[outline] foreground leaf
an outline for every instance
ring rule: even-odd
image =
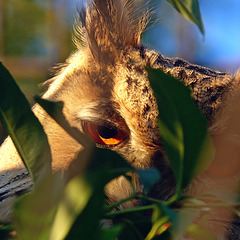
[[[60,240],[65,239],[78,215],[84,210],[88,203],[93,193],[92,187],[85,181],[87,180],[79,176],[72,179],[67,185],[64,191],[64,194],[62,198],[58,207],[56,215],[51,231],[50,235],[48,239],[51,240]],[[84,224],[78,226],[81,230],[86,230],[86,223],[90,224],[85,218],[85,227]],[[78,235],[83,236],[84,235]],[[87,238],[82,238],[85,239]]]
[[[131,239],[132,240],[144,240],[151,228],[151,222],[149,217],[143,215],[133,211],[130,213],[124,213],[119,216],[114,216],[116,217],[112,220],[116,224],[121,224],[123,231],[118,235],[118,239],[121,240]]]
[[[151,189],[157,181],[159,181],[161,177],[159,172],[158,170],[154,168],[149,168],[151,169],[138,169],[137,172],[139,176],[139,179],[142,186],[143,184],[143,192],[147,195],[149,193]]]
[[[172,218],[172,222],[171,235],[173,240],[177,240],[183,238],[184,240],[184,237],[183,237],[186,233],[187,230],[192,223],[199,217],[200,213],[201,212],[197,209],[187,209],[183,207],[175,212],[175,216],[176,217]]]
[[[7,225],[3,224],[0,223],[0,239],[3,240],[15,240],[16,238],[14,233],[13,226],[11,225],[5,224]]]
[[[64,186],[64,182],[61,176],[61,172],[53,175],[49,174],[41,183],[37,185],[35,189],[30,193],[23,196],[16,202],[14,210],[15,215],[14,222],[17,232],[19,240],[30,240],[34,239],[39,240],[45,240],[49,234],[51,229],[56,210],[61,197],[62,197]]]
[[[206,227],[199,224],[192,224],[188,229],[187,234],[192,238],[190,239],[199,240],[203,240],[201,239],[208,240],[216,240],[218,239],[214,233],[212,232],[207,228]]]
[[[177,191],[178,193],[189,184],[193,176],[207,167],[212,159],[213,154],[211,141],[207,133],[207,122],[200,109],[196,105],[193,99],[192,99],[190,90],[179,81],[171,76],[164,73],[160,70],[149,69],[148,70],[149,77],[159,108],[159,124],[160,132],[168,158],[174,171],[177,183]]]
[[[167,0],[176,10],[188,20],[189,20],[196,24],[204,36],[204,32],[205,32],[201,16],[199,6],[198,0]]]
[[[116,225],[110,228],[104,229],[106,228],[102,229],[101,228],[100,239],[103,240],[116,240],[118,236],[122,230],[122,226],[120,225]]]
[[[4,66],[0,62],[0,119],[3,125],[10,135],[30,175],[34,182],[39,182],[40,179],[51,171],[51,154],[46,135],[39,121],[35,116],[31,110],[30,106],[25,97],[19,88],[11,75]]]
[[[106,235],[114,236],[122,229],[114,230],[110,233],[101,231],[100,226],[100,222],[103,217],[105,196],[104,193],[104,187],[108,181],[132,169],[128,168],[124,160],[117,156],[117,154],[108,150],[95,148],[90,154],[83,153],[90,150],[85,148],[74,161],[86,161],[88,164],[86,171],[81,173],[81,175],[73,175],[70,182],[66,184],[64,178],[59,174],[51,175],[38,184],[33,192],[24,196],[16,205],[15,210],[15,224],[18,234],[19,240],[29,240],[34,239],[39,240],[52,239],[56,240],[67,239],[101,239]],[[83,158],[93,156],[87,161]],[[117,167],[112,171],[113,166]]]

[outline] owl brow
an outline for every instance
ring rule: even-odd
[[[95,106],[91,105],[86,105],[83,108],[79,109],[76,118],[77,120],[91,122],[95,124],[104,125],[116,125],[115,121],[113,121],[113,115],[116,114],[115,112],[109,105],[105,106],[101,104],[96,105],[96,103],[95,102]]]

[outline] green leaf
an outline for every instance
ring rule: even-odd
[[[38,182],[44,176],[51,171],[51,154],[46,135],[39,121],[35,116],[31,110],[30,106],[25,97],[19,88],[11,75],[5,67],[0,63],[0,119],[3,125],[10,135],[30,175],[34,182]]]
[[[104,202],[104,189],[103,185],[97,185],[99,186],[94,186],[93,191],[93,193],[86,206],[80,214],[74,220],[74,222],[72,226],[65,239],[68,240],[72,240],[82,238],[87,240],[96,239],[96,240],[100,238],[100,221],[102,217]],[[55,239],[57,238],[53,238],[51,239]],[[81,196],[80,194],[79,197]]]
[[[118,236],[122,230],[122,226],[120,225],[116,225],[110,228],[104,229],[106,228],[101,229],[100,238],[100,240],[116,240]]]
[[[183,85],[180,81],[158,69],[156,70],[148,68],[149,79],[158,103],[159,111],[159,122],[160,134],[162,138],[165,150],[168,158],[174,171],[177,183],[177,193],[178,193],[189,184],[192,178],[199,172],[206,168],[209,164],[213,156],[212,145],[209,137],[207,133],[207,127],[208,129],[207,121],[200,110],[196,105],[191,95],[190,89]]]
[[[158,219],[153,225],[151,230],[145,239],[146,240],[150,240],[154,238],[154,236],[162,234],[169,226],[169,218],[168,216],[164,216],[164,217]]]
[[[156,237],[156,239],[172,239],[169,234],[168,232],[167,236],[168,235],[170,236],[166,237],[166,231],[169,231],[170,225],[171,227],[171,229],[175,221],[177,216],[176,212],[169,208],[168,208],[164,202],[158,202],[160,203],[155,203],[154,206],[152,216],[152,227],[150,232],[149,230],[148,238],[145,239],[155,239],[155,237],[153,236],[158,236],[159,238]]]
[[[188,20],[191,21],[196,24],[204,36],[205,32],[200,12],[198,0],[167,0],[176,10]]]
[[[80,238],[92,240],[90,239],[100,239],[101,234],[100,223],[104,213],[104,200],[105,202],[104,188],[107,183],[114,178],[124,173],[130,169],[122,168],[122,163],[121,163],[123,159],[119,158],[117,154],[111,151],[104,149],[95,148],[92,153],[86,173],[85,177],[87,182],[89,186],[92,190],[92,195],[91,195],[85,208],[79,214],[76,218],[74,216],[74,222],[72,226],[65,239],[71,240]],[[78,197],[76,197],[76,201],[82,197],[83,192],[78,189]],[[111,170],[115,167],[117,168],[118,163],[120,167],[120,171],[115,171],[113,175]]]
[[[85,211],[91,197],[92,197],[94,189],[87,181],[84,177],[77,176],[70,181],[67,185],[64,191],[64,194],[62,198],[58,207],[56,215],[51,231],[50,235],[48,239],[51,240],[56,240],[69,239],[68,235],[70,230],[74,225],[75,220],[79,217],[79,214]],[[93,228],[93,224],[84,217],[85,223],[83,220],[82,224],[78,225],[78,230],[82,229],[78,235],[76,235],[74,230],[74,234],[71,239],[77,239],[81,236],[84,239],[89,239],[85,237],[90,233],[85,230],[89,227],[95,231],[97,230]],[[93,212],[89,217],[95,217]],[[102,200],[98,199],[100,203],[102,204]]]
[[[199,240],[203,240],[201,239],[208,240],[216,240],[218,239],[214,233],[209,230],[206,226],[202,226],[201,224],[193,224],[188,228],[187,235],[192,238],[190,239]]]
[[[58,204],[62,196],[65,182],[63,180],[60,171],[54,175],[50,174],[42,181],[37,185],[31,193],[25,195],[18,199],[14,207],[14,224],[16,228],[19,240],[30,240],[34,239],[39,240],[46,240],[51,230],[52,225]]]
[[[152,222],[155,223],[161,219],[167,216],[170,220],[172,222],[176,217],[176,213],[172,210],[166,206],[164,202],[157,202],[159,203],[155,203],[154,206],[152,216]]]
[[[160,174],[158,170],[154,168],[150,168],[152,169],[139,169],[135,171],[139,174],[139,179],[142,186],[143,184],[143,192],[146,194],[148,194],[151,189],[158,180],[159,182],[160,176]]]
[[[34,191],[29,194],[24,195],[15,205],[15,224],[18,234],[19,240],[27,240],[36,239],[42,240],[49,239],[60,240],[66,238],[72,228],[76,229],[74,223],[81,215],[82,223],[81,233],[89,229],[95,229],[95,233],[98,225],[95,222],[99,223],[100,215],[96,213],[98,212],[102,213],[104,194],[103,195],[106,173],[102,170],[106,168],[102,164],[102,168],[98,169],[99,173],[90,171],[85,175],[71,176],[71,180],[67,183],[62,173],[50,174],[35,187]],[[73,160],[76,161],[84,160],[83,158],[91,154],[84,153],[90,149],[85,149],[77,156],[82,158]],[[94,207],[87,207],[93,196],[96,201],[92,203]],[[90,208],[90,211],[95,211],[95,213],[84,215],[85,210]],[[94,223],[92,215],[97,218]],[[65,175],[69,178],[69,173]],[[97,210],[93,208],[97,206]]]
[[[185,207],[178,209],[179,210],[175,212],[175,216],[176,217],[172,218],[171,225],[172,223],[171,234],[173,239],[181,239],[185,235],[187,230],[192,223],[198,218],[200,214],[200,210],[198,209],[194,209],[184,208]]]
[[[1,224],[0,222],[0,239],[3,240],[15,240],[16,238],[13,233],[13,226],[8,224]]]
[[[102,166],[105,162],[108,173],[105,177],[107,182],[121,175],[126,175],[124,174],[131,171],[135,171],[135,170],[132,165],[131,165],[117,153],[108,149],[95,148],[93,152],[92,151],[91,162],[91,166],[89,167],[97,169]]]
[[[149,217],[143,215],[136,212],[132,212],[130,213],[125,213],[120,215],[122,216],[117,216],[114,220],[115,225],[116,224],[120,224],[124,228],[121,232],[118,237],[119,240],[138,240],[145,239],[146,236],[150,230],[152,225]]]

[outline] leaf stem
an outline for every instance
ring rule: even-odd
[[[106,213],[104,217],[110,217],[123,214],[134,212],[144,211],[153,209],[155,205],[148,205],[146,206],[133,208],[121,210],[122,211],[114,211]]]
[[[113,203],[106,206],[105,205],[105,209],[104,209],[106,212],[109,211],[115,207],[117,207],[119,205],[123,204],[123,203],[131,200],[136,198],[136,193],[134,193],[129,196],[130,197],[125,198]]]

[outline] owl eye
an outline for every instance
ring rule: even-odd
[[[94,141],[99,144],[103,145],[107,145],[112,146],[116,145],[123,141],[126,137],[126,135],[125,133],[114,126],[109,125],[103,126],[105,125],[98,125],[86,122],[83,125],[84,130],[92,139]]]

